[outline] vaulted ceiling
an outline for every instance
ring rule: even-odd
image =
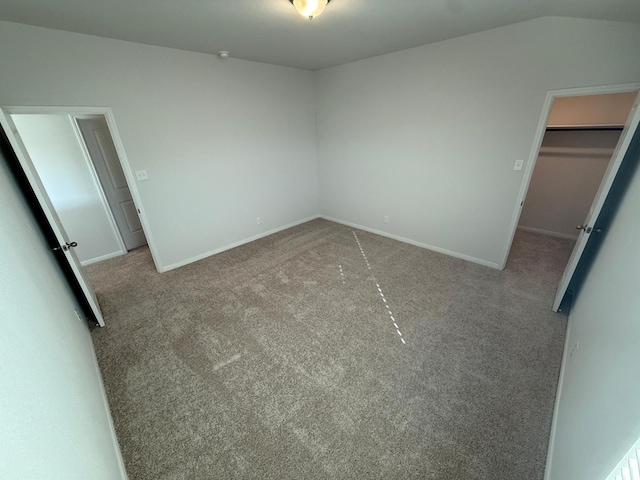
[[[221,50],[231,51],[231,57],[313,70],[340,64],[544,16],[564,16],[640,23],[640,0],[332,0],[323,14],[310,21],[300,16],[288,0],[0,0],[0,20],[22,23],[197,52],[214,54]]]

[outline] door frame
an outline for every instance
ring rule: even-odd
[[[131,192],[134,204],[137,210],[156,270],[160,273],[157,251],[144,206],[135,180],[135,176],[132,169],[117,127],[114,113],[110,107],[49,106],[18,106],[0,105],[0,109],[4,115],[19,114],[38,114],[67,115],[73,117],[87,115],[103,115],[106,121],[128,186]],[[117,234],[118,240],[122,243],[123,251],[126,252],[120,233],[115,225],[110,208],[108,208],[109,215]],[[24,154],[21,145],[16,144],[12,139],[13,135],[8,135],[12,148]],[[92,176],[98,183],[101,196],[105,196],[91,161]],[[80,141],[83,151],[88,155],[84,141]],[[6,126],[1,114],[2,126],[5,130],[9,129],[9,125]],[[79,135],[77,124],[74,120],[76,135]]]
[[[580,87],[548,91],[543,106],[531,149],[526,164],[518,195],[516,199],[506,242],[499,268],[503,270],[506,266],[526,196],[528,191],[547,126],[552,107],[556,98],[580,96],[604,94],[610,94],[640,91],[640,83],[627,83],[625,84],[604,85],[596,86]]]
[[[120,249],[120,253],[112,254],[94,260],[92,263],[110,258],[127,253],[128,249],[122,233],[121,227],[116,220],[116,216],[110,203],[99,175],[96,166],[96,161],[90,151],[80,125],[79,121],[86,120],[107,119],[102,115],[77,115],[70,115],[77,138],[90,169],[95,184],[98,189],[103,205],[107,211],[112,229],[115,232]],[[108,132],[111,137],[111,134],[107,125]],[[125,176],[125,181],[129,187]]]

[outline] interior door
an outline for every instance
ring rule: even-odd
[[[88,280],[84,275],[80,262],[73,249],[74,243],[67,235],[48,196],[23,144],[10,115],[0,108],[0,123],[3,128],[8,139],[13,148],[22,168],[39,203],[55,235],[59,245],[57,248],[63,252],[94,316],[100,326],[104,326],[105,324],[96,296]]]
[[[618,172],[634,134],[640,122],[640,94],[638,94],[630,113],[613,155],[585,220],[582,225],[577,226],[580,230],[579,236],[558,287],[553,305],[553,311],[558,311],[580,260],[585,250],[586,245],[597,221],[611,187]]]
[[[147,243],[138,214],[113,142],[106,120],[102,117],[87,119],[76,119],[79,128],[108,202],[127,250],[131,250]]]

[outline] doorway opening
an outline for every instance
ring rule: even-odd
[[[516,230],[545,235],[545,239],[557,237],[574,249],[566,265],[558,265],[565,269],[552,309],[558,312],[575,272],[586,273],[584,268],[576,269],[592,231],[597,234],[604,233],[604,228],[593,229],[596,222],[611,188],[620,182],[614,182],[638,124],[637,111],[639,84],[617,86],[586,88],[549,92],[530,159],[525,172],[518,203],[515,208],[511,234],[503,260],[505,267]]]
[[[101,326],[105,324],[95,293],[83,271],[83,265],[126,253],[127,249],[112,209],[105,193],[109,181],[116,193],[126,184],[130,197],[116,199],[131,233],[140,233],[138,241],[147,242],[157,271],[157,256],[131,167],[129,163],[110,108],[90,107],[1,107],[0,112],[0,125],[8,143],[14,151],[15,168],[24,191],[31,192],[41,214],[43,230],[50,231],[50,244],[56,259],[60,260],[61,266],[67,266],[71,276],[70,285],[76,284],[78,300],[84,300],[85,316]],[[67,227],[75,222],[77,235],[88,235],[85,240],[70,238],[60,216],[66,218]],[[106,159],[111,161],[111,165],[104,165],[104,180],[98,176],[98,161]],[[80,241],[86,249],[83,262],[79,257]],[[32,129],[18,128],[15,122],[31,124]],[[88,153],[93,148],[96,161]],[[46,188],[41,176],[48,178]],[[51,197],[57,198],[57,206],[53,204]],[[42,163],[40,170],[36,169],[36,163]],[[89,144],[91,139],[95,140],[93,147]],[[35,163],[31,155],[40,159]],[[126,207],[133,207],[133,211],[126,211]],[[110,160],[106,157],[115,152]]]
[[[118,256],[147,243],[109,128],[104,115],[31,113],[12,113],[11,118],[41,182],[65,230],[73,242],[77,243],[76,252],[83,266]]]
[[[636,96],[635,92],[627,93],[559,98],[553,104],[549,120],[538,155],[518,224],[518,229],[575,241],[578,237],[576,226],[581,225],[587,214],[610,162]]]

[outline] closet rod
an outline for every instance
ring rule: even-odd
[[[608,130],[617,131],[621,131],[624,129],[624,125],[582,125],[552,126],[551,125],[546,128],[547,131],[604,131]]]

